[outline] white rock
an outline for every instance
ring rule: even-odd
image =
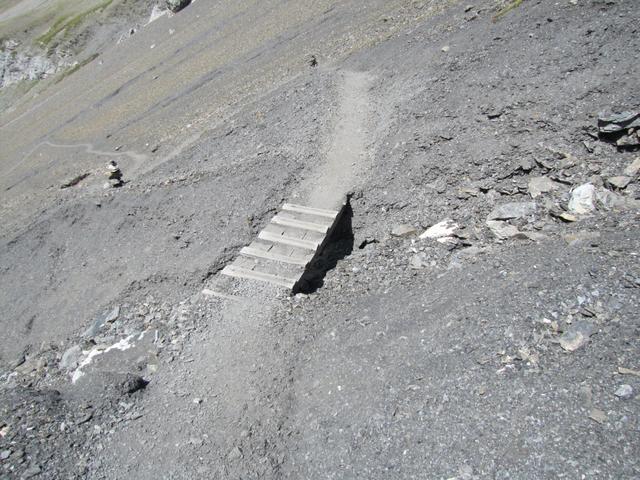
[[[432,226],[419,236],[420,239],[437,239],[445,237],[451,237],[453,234],[460,226],[450,219],[446,219]]]
[[[626,400],[632,398],[633,394],[633,390],[631,386],[627,384],[622,384],[614,393],[614,395],[622,399]]]
[[[592,212],[595,208],[594,200],[595,194],[595,188],[592,184],[588,183],[575,188],[572,192],[571,198],[568,205],[570,211],[580,214],[586,214]]]
[[[165,15],[169,14],[169,10],[165,9],[162,9],[159,5],[155,5],[152,10],[149,18],[147,24],[149,24],[160,18]]]

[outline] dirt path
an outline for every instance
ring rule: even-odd
[[[184,302],[181,317],[184,324],[197,323],[202,326],[195,331],[188,327],[184,333],[189,338],[181,352],[182,361],[166,364],[145,399],[145,422],[132,423],[109,439],[99,468],[108,471],[109,478],[215,478],[274,478],[278,460],[273,458],[273,447],[280,443],[275,411],[278,407],[274,399],[280,393],[264,385],[280,385],[283,376],[280,356],[273,353],[280,341],[270,322],[271,311],[279,300],[272,287],[247,283],[240,296],[226,297],[201,295],[196,303]]]
[[[17,162],[4,173],[4,178],[10,181],[7,185],[3,185],[3,191],[8,191],[27,180],[31,179],[43,171],[42,169],[32,169],[28,174],[24,175],[17,179],[8,177],[19,168],[32,161],[43,161],[40,159],[35,159],[34,154],[43,147],[48,147],[58,149],[82,150],[87,154],[95,156],[96,158],[103,157],[129,158],[132,163],[124,166],[131,171],[136,171],[144,164],[148,157],[147,155],[135,152],[130,150],[126,151],[109,151],[99,150],[91,143],[69,144],[58,144],[48,141],[43,141],[36,145],[29,151]],[[60,161],[54,158],[48,162],[45,168],[47,170]]]
[[[147,155],[138,153],[131,151],[109,151],[97,150],[92,143],[68,144],[58,144],[48,141],[43,141],[35,146],[26,154],[12,167],[5,174],[11,174],[16,168],[22,164],[39,149],[43,146],[48,146],[53,148],[72,149],[83,149],[86,153],[98,156],[117,157],[126,156],[133,160],[136,168],[147,159]]]
[[[365,72],[343,72],[340,106],[333,135],[328,143],[326,157],[326,161],[309,176],[303,186],[301,196],[308,205],[321,208],[330,208],[338,206],[344,197],[355,185],[359,173],[365,169],[369,159],[367,152],[367,122],[371,115],[371,111],[368,91],[372,79],[371,75]]]

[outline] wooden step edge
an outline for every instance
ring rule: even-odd
[[[268,251],[266,251],[249,246],[241,248],[240,254],[245,256],[258,258],[295,265],[306,266],[310,262],[313,257],[312,255],[308,255],[301,257],[293,257]]]
[[[228,265],[221,270],[222,274],[234,277],[242,278],[260,281],[273,284],[291,289],[299,279],[294,279],[248,269],[232,265]]]
[[[321,242],[319,242],[308,240],[304,240],[285,236],[263,231],[258,233],[258,238],[264,240],[276,243],[279,243],[295,247],[309,250],[316,251]]]
[[[326,234],[330,227],[326,225],[310,222],[287,218],[281,216],[277,214],[270,222],[278,225],[297,228],[316,232]]]
[[[287,203],[282,206],[282,210],[295,212],[318,216],[332,219],[332,220],[336,218],[339,212],[338,211],[328,210],[310,207]]]

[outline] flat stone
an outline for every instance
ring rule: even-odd
[[[33,465],[26,469],[22,474],[21,478],[24,479],[32,478],[38,475],[42,472],[41,468],[37,465]]]
[[[536,204],[533,202],[511,202],[499,206],[493,209],[493,211],[488,216],[487,220],[504,220],[522,218],[533,214],[536,210]]]
[[[9,458],[12,452],[10,451],[12,450],[4,450],[0,452],[0,460],[5,460]]]
[[[618,373],[622,375],[631,375],[635,376],[640,377],[640,371],[623,367],[619,366],[621,367],[618,367]]]
[[[420,269],[426,267],[428,264],[428,260],[426,255],[423,251],[412,256],[409,263],[410,268],[415,269]]]
[[[605,422],[607,420],[607,416],[605,412],[599,409],[594,408],[590,411],[589,416],[589,418],[601,424]]]
[[[459,226],[453,220],[449,219],[445,219],[429,228],[418,237],[421,239],[436,239],[444,237],[451,237],[455,231]]]
[[[560,338],[560,345],[565,351],[572,352],[584,346],[589,340],[590,336],[595,333],[595,327],[591,322],[585,321],[579,321],[570,326],[563,334]]]
[[[228,456],[229,460],[238,460],[242,458],[243,454],[241,450],[237,447],[233,447],[229,453]]]
[[[598,189],[596,192],[596,198],[598,205],[608,210],[611,209],[624,209],[628,206],[628,202],[626,198],[618,194],[606,189]]]
[[[27,375],[35,371],[41,370],[46,366],[46,362],[43,358],[33,357],[28,359],[18,367],[14,370],[23,375]]]
[[[564,212],[557,216],[563,221],[569,223],[575,222],[579,219],[577,217],[569,213],[565,212]]]
[[[553,209],[549,211],[550,215],[563,221],[564,222],[569,223],[578,221],[578,217],[577,217],[573,214],[561,210]]]
[[[528,185],[529,193],[533,199],[543,194],[552,191],[558,188],[558,185],[554,181],[547,177],[533,177],[529,180]]]
[[[104,320],[105,323],[110,323],[114,321],[118,318],[120,312],[120,308],[119,306],[115,306],[112,310],[107,313]]]
[[[494,235],[499,239],[503,240],[505,239],[518,237],[519,238],[527,238],[524,233],[514,226],[502,221],[488,220],[486,223],[489,228]]]
[[[586,214],[592,212],[595,208],[594,200],[595,194],[595,188],[592,184],[588,183],[575,188],[572,192],[568,207],[570,211],[579,214]]]
[[[563,238],[567,244],[572,246],[581,243],[593,241],[600,237],[600,232],[581,231],[564,235]]]
[[[547,235],[537,232],[520,232],[530,240],[538,242],[538,241],[542,241],[548,239]]]
[[[398,237],[406,237],[411,236],[417,233],[417,230],[413,226],[405,224],[401,224],[393,227],[391,231],[391,235]]]
[[[63,370],[75,369],[77,366],[82,356],[82,350],[80,345],[74,345],[65,351],[59,363],[59,368]]]
[[[633,177],[640,172],[640,157],[637,157],[633,162],[626,167],[623,173],[627,176],[632,177]]]
[[[607,178],[605,184],[608,188],[615,189],[623,189],[627,187],[631,181],[631,177],[625,176],[615,176]]]

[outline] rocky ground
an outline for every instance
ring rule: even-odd
[[[133,175],[131,165],[121,161],[124,185],[103,189],[93,173],[113,157],[90,146],[69,156],[67,165],[81,165],[75,156],[91,156],[92,167],[75,171],[47,194],[22,227],[10,207],[0,249],[0,301],[4,335],[0,350],[0,478],[566,478],[640,478],[639,414],[640,160],[633,127],[612,135],[600,132],[612,112],[639,112],[639,65],[629,59],[640,47],[638,11],[633,0],[580,0],[553,3],[525,1],[510,9],[491,1],[452,5],[439,13],[405,15],[402,26],[339,58],[320,62],[247,100],[171,158]],[[226,281],[216,274],[261,229],[283,202],[323,198],[318,192],[345,187],[351,199],[346,228],[325,252],[326,274],[315,292],[292,296],[281,290],[246,281]],[[350,87],[353,78],[365,78],[359,89]],[[89,180],[69,181],[90,170]],[[4,186],[7,202],[16,200]]]

